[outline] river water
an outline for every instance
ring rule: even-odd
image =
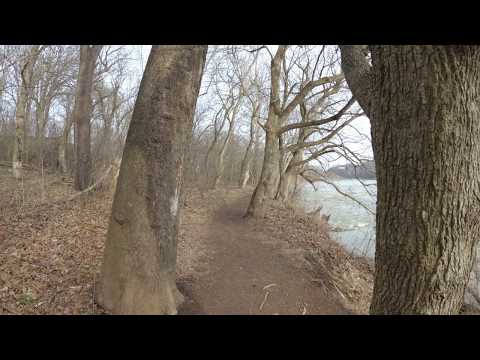
[[[331,185],[324,183],[316,183],[317,191],[314,190],[310,184],[307,183],[302,185],[301,192],[301,198],[303,205],[307,211],[315,210],[320,206],[322,206],[321,214],[330,215],[329,224],[334,228],[339,228],[345,231],[332,231],[330,234],[331,238],[343,245],[346,249],[357,255],[374,258],[375,250],[375,216],[350,199],[338,193]],[[340,180],[332,181],[341,191],[347,193],[360,201],[370,209],[375,211],[376,199],[376,180],[361,181],[367,185],[368,192],[358,180],[346,179]],[[472,272],[469,285],[469,289],[465,294],[465,301],[470,304],[476,304],[476,306],[480,306],[473,298],[471,293],[475,293],[480,297],[480,244],[478,248],[477,261]]]
[[[330,235],[335,240],[342,244],[346,249],[358,255],[365,256],[373,258],[375,251],[375,215],[369,212],[363,207],[352,200],[336,191],[334,187],[326,183],[318,182],[316,185],[317,191],[314,190],[310,184],[306,183],[302,185],[300,196],[303,205],[307,211],[313,211],[322,205],[321,214],[330,215],[329,224],[337,231],[332,231]],[[358,180],[352,179],[333,180],[332,181],[341,191],[350,195],[361,202],[374,212],[376,205],[376,180],[363,180],[363,185]]]

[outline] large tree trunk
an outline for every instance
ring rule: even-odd
[[[303,166],[295,166],[294,163],[303,160],[303,149],[294,152],[293,156],[288,165],[283,175],[281,176],[277,194],[276,199],[280,201],[284,204],[290,204],[292,201],[294,192],[296,187],[298,174],[302,171]]]
[[[279,149],[279,138],[276,125],[279,120],[270,120],[270,127],[266,129],[266,136],[263,163],[259,181],[255,189],[245,216],[260,217],[264,216],[265,208],[265,201],[273,199],[275,196],[280,176],[279,169],[279,164],[281,160],[281,155]],[[268,116],[276,116],[271,114]]]
[[[195,106],[206,55],[207,46],[156,46],[152,49],[146,66],[128,133],[115,195],[106,243],[98,300],[103,307],[116,314],[175,314],[182,297],[175,284],[177,233],[182,194],[184,159],[186,148],[192,128]]]
[[[96,60],[101,50],[102,46],[81,45],[80,48],[80,65],[79,69],[73,114],[73,120],[75,125],[76,161],[75,184],[75,189],[79,190],[83,190],[91,185],[91,152],[90,121],[92,110],[92,89]]]
[[[23,174],[23,161],[24,149],[25,127],[27,104],[31,91],[31,85],[34,66],[40,52],[40,45],[34,45],[25,56],[25,59],[21,69],[21,74],[20,87],[18,94],[16,105],[15,124],[15,137],[13,147],[12,171],[15,178],[21,178]]]
[[[371,92],[369,100],[361,95],[363,105],[367,104],[372,123],[372,135],[378,183],[376,226],[375,282],[371,310],[371,314],[458,314],[463,302],[464,294],[472,267],[474,249],[480,235],[480,188],[480,113],[479,109],[480,83],[479,72],[480,48],[475,46],[376,46],[371,49],[372,55]],[[347,64],[353,52],[342,48],[342,57]],[[343,67],[348,79],[348,65]],[[356,86],[350,86],[355,95]]]
[[[268,116],[264,129],[266,133],[263,163],[259,181],[254,191],[245,215],[247,217],[260,217],[264,215],[265,209],[265,201],[271,199],[275,196],[280,175],[279,170],[279,165],[281,161],[281,156],[279,147],[280,141],[279,135],[280,126],[286,118],[280,118],[281,113],[288,117],[289,113],[281,110],[279,93],[280,91],[280,74],[282,63],[284,59],[287,46],[280,45],[274,57],[272,58],[270,70],[271,77],[270,82],[271,87],[270,92],[270,100]]]

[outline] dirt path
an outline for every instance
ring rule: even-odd
[[[339,302],[326,296],[324,289],[318,284],[312,281],[312,275],[295,265],[294,256],[290,258],[281,251],[282,247],[262,231],[258,231],[253,220],[242,219],[248,200],[246,193],[226,192],[223,203],[215,212],[211,222],[191,227],[186,235],[197,241],[204,241],[208,254],[200,267],[203,271],[202,275],[192,280],[179,281],[179,287],[186,296],[186,301],[179,310],[179,314],[334,314],[347,314],[348,312]]]
[[[259,221],[242,219],[251,194],[251,190],[231,189],[217,190],[203,194],[197,189],[189,189],[181,226],[178,250],[177,272],[179,288],[187,297],[178,314],[343,314],[348,313],[333,290],[322,266],[309,267],[304,255],[326,246],[319,254],[327,268],[340,258],[341,264],[348,264],[343,253],[332,252],[321,232],[313,229],[284,213]],[[81,199],[48,206],[42,203],[70,196],[74,191],[69,181],[52,175],[44,179],[32,172],[20,183],[0,171],[0,187],[4,189],[0,197],[0,314],[103,314],[103,310],[94,303],[96,287],[111,208],[112,195],[109,190],[95,192]],[[351,268],[341,267],[335,274],[351,274]],[[356,275],[355,280],[347,279],[349,285],[359,283]],[[327,284],[331,289],[323,288],[320,284]],[[302,243],[303,250],[295,246]]]

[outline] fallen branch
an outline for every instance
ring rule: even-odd
[[[38,212],[42,211],[43,208],[68,202],[73,200],[77,198],[83,194],[87,193],[97,188],[106,178],[110,172],[113,166],[111,164],[104,174],[100,177],[98,181],[89,187],[70,196],[70,197],[59,199],[54,201],[40,204],[32,211],[27,213],[23,213],[22,216],[27,216],[35,214]]]
[[[15,315],[22,315],[18,312],[15,312],[17,311],[11,309],[4,305],[2,305],[2,309],[3,309]]]
[[[265,304],[268,298],[269,292],[270,291],[266,291],[264,299],[261,304],[259,308],[260,311],[262,311],[263,307]]]
[[[316,217],[316,216],[320,215],[321,211],[323,207],[323,206],[320,205],[318,208],[312,211],[307,213],[308,216]]]
[[[112,165],[110,165],[104,174],[100,177],[98,181],[89,187],[69,197],[68,199],[64,200],[65,201],[70,201],[82,195],[95,189],[103,182],[110,172],[112,168]],[[62,200],[57,201],[60,202],[62,202]]]

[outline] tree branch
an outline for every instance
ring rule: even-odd
[[[310,91],[319,86],[332,82],[336,82],[340,81],[344,78],[342,74],[336,74],[336,75],[324,77],[313,81],[309,81],[283,110],[282,112],[282,116],[285,116],[291,113],[299,103],[303,101]]]
[[[331,131],[328,135],[323,138],[319,140],[308,142],[298,143],[294,145],[291,145],[285,148],[286,151],[290,151],[290,152],[299,150],[303,148],[320,145],[327,142],[333,138],[336,135],[345,127],[350,124],[353,120],[357,118],[359,116],[353,116],[353,117],[349,119],[339,126]]]
[[[345,106],[336,114],[328,118],[324,119],[310,121],[291,124],[286,125],[280,128],[279,133],[280,134],[293,129],[303,128],[307,127],[316,126],[320,126],[326,124],[330,122],[339,120],[355,101],[352,97]]]

